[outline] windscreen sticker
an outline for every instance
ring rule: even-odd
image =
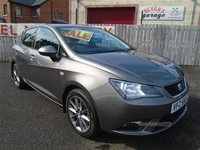
[[[61,33],[63,36],[71,37],[72,38],[79,39],[84,41],[88,41],[89,42],[90,41],[93,34],[93,33],[88,31],[82,30],[62,30]]]

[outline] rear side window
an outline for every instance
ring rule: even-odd
[[[22,36],[22,44],[27,45],[25,46],[32,47],[33,45],[34,39],[36,32],[37,28],[31,28],[33,29],[29,29],[24,33],[22,34],[23,38]]]

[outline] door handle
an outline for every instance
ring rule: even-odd
[[[34,55],[31,55],[30,58],[32,61],[34,59]]]

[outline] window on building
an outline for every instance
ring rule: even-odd
[[[63,20],[63,13],[58,13],[58,18],[59,20]]]
[[[38,13],[38,7],[34,7],[32,10],[32,16],[34,17],[38,17],[39,16]]]
[[[16,12],[16,16],[22,16],[22,8],[20,6],[16,6],[15,8]]]
[[[4,15],[8,15],[7,6],[7,4],[6,4],[2,7],[4,7]]]

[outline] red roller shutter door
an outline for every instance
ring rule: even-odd
[[[92,24],[135,24],[135,7],[109,7],[107,8],[88,8],[87,17],[87,23]]]

